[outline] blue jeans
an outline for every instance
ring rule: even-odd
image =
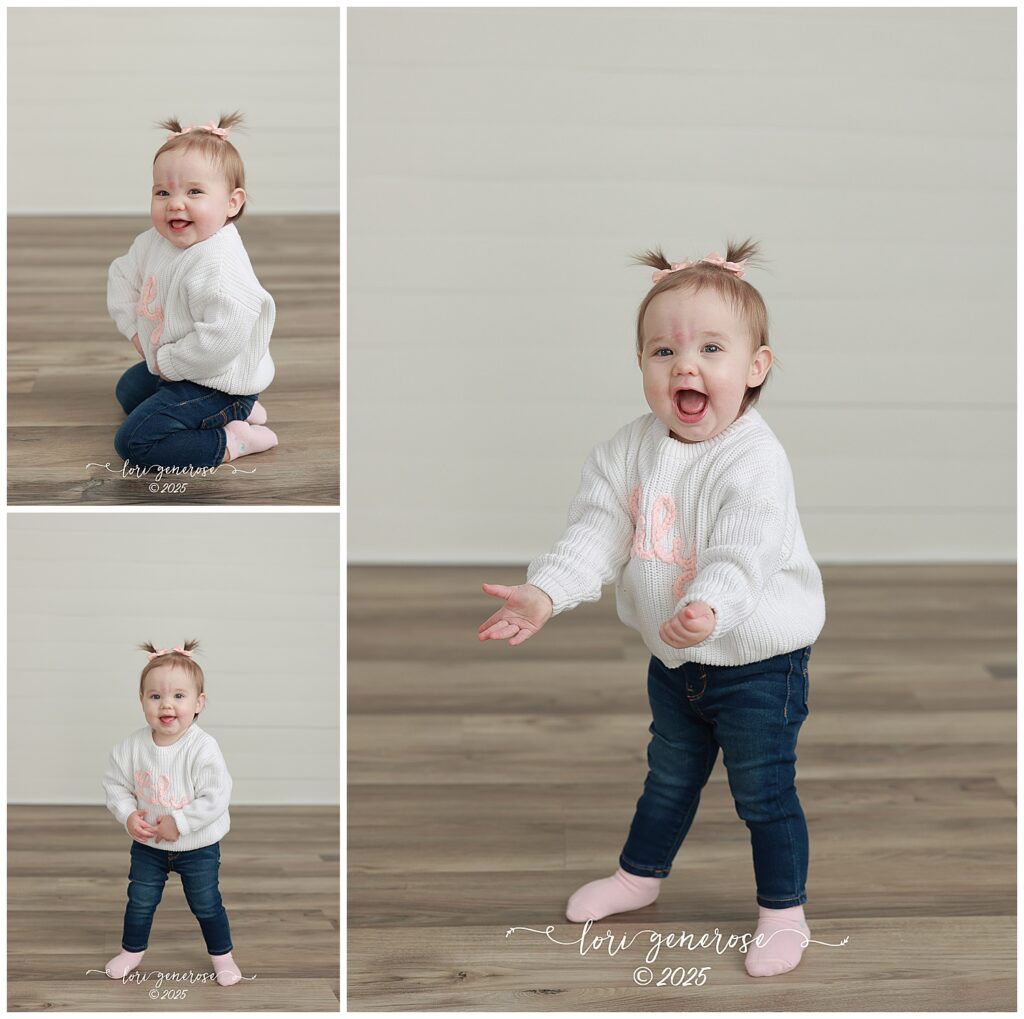
[[[115,450],[122,459],[141,466],[186,467],[211,467],[221,463],[226,449],[225,425],[231,420],[246,420],[259,394],[246,396],[230,395],[209,387],[186,381],[168,382],[150,372],[145,361],[140,361],[123,374],[116,386],[116,397],[128,416],[117,432],[114,441]]]
[[[129,952],[140,952],[147,949],[152,922],[170,871],[177,871],[180,875],[186,899],[201,928],[210,955],[222,955],[232,951],[232,946],[228,918],[222,902],[218,884],[220,857],[219,842],[196,850],[177,852],[162,850],[132,841],[127,905],[124,918],[122,949]]]
[[[786,908],[804,904],[809,854],[807,826],[795,789],[796,742],[799,730],[808,713],[810,647],[742,666],[708,666],[689,662],[671,669],[652,656],[648,673],[648,693],[653,715],[647,756],[649,769],[619,864],[625,872],[641,876],[665,878],[694,818],[702,790],[713,769],[720,746],[737,812],[750,831],[758,905],[768,908]]]

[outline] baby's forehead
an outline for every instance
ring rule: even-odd
[[[219,179],[223,176],[223,172],[211,158],[197,151],[165,152],[158,157],[153,166],[153,180],[157,182],[186,178],[208,181]]]
[[[197,689],[198,685],[185,669],[174,665],[162,665],[148,672],[143,684],[144,693],[151,690],[160,691],[171,689]]]
[[[670,329],[683,331],[687,329],[720,331],[727,334],[745,329],[746,323],[741,311],[720,295],[709,289],[696,292],[679,288],[663,292],[652,299],[645,310],[644,320],[647,324],[653,320]]]

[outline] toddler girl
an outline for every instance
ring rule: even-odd
[[[265,425],[268,416],[257,398],[274,377],[274,365],[268,350],[276,306],[256,277],[235,224],[242,215],[246,198],[243,163],[227,134],[242,118],[237,112],[200,127],[182,128],[174,118],[158,125],[172,132],[154,157],[151,208],[153,227],[137,237],[128,252],[112,262],[108,276],[108,310],[119,331],[129,338],[144,361],[127,370],[116,385],[116,396],[128,417],[115,435],[115,448],[122,459],[143,466],[210,467],[276,446],[278,437]]]
[[[485,584],[483,591],[505,602],[478,630],[479,639],[522,644],[558,613],[600,597],[602,584],[615,582],[620,619],[640,632],[651,653],[647,681],[652,715],[647,777],[614,875],[581,886],[568,901],[567,919],[580,923],[652,904],[693,821],[703,789],[721,747],[737,812],[750,830],[762,945],[749,949],[745,967],[752,976],[770,976],[796,967],[809,934],[803,911],[808,855],[807,827],[795,788],[796,737],[808,713],[808,659],[826,618],[821,578],[801,531],[789,461],[778,439],[754,407],[772,363],[766,306],[756,289],[740,277],[757,248],[751,241],[693,262],[669,263],[659,250],[635,259],[657,269],[637,316],[637,356],[650,413],[634,420],[592,451],[584,467],[581,485],[570,508],[568,530],[551,551],[530,563],[525,584],[514,587]]]
[[[156,650],[150,643],[141,646],[149,652],[149,661],[141,673],[139,696],[147,724],[114,747],[103,782],[107,807],[132,838],[127,908],[124,917],[121,953],[106,963],[105,972],[118,980],[138,966],[148,945],[153,918],[170,870],[179,872],[187,902],[199,922],[219,985],[238,983],[242,976],[232,957],[232,944],[228,919],[218,887],[220,841],[230,830],[229,804],[232,781],[216,740],[194,723],[205,706],[204,673],[191,654],[199,642],[190,641],[180,648]]]

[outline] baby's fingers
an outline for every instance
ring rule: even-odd
[[[505,606],[494,613],[489,617],[478,628],[478,634],[482,634],[486,630],[505,619],[507,614]]]
[[[515,636],[520,630],[519,625],[508,620],[502,620],[494,624],[491,629],[482,634],[480,639],[494,639],[501,640]]]
[[[524,642],[534,635],[537,631],[526,628],[521,628],[518,633],[513,636],[509,640],[509,646],[516,646]]]

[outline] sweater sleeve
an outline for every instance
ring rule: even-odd
[[[124,827],[129,816],[139,808],[135,797],[133,777],[127,774],[122,760],[121,747],[116,747],[110,754],[107,771],[104,776],[102,783],[106,797],[106,807]]]
[[[614,581],[628,559],[633,530],[625,482],[625,437],[621,434],[610,441],[595,448],[587,458],[582,473],[581,483],[569,509],[567,530],[551,551],[534,559],[528,568],[527,581],[546,592],[552,600],[554,615],[573,608],[584,601],[595,601],[600,598],[602,585]]]
[[[148,234],[144,233],[136,238],[127,253],[114,260],[111,264],[108,273],[107,302],[108,311],[118,330],[130,340],[137,332],[137,319],[136,308],[141,294],[143,248]]]
[[[177,342],[162,344],[157,350],[157,360],[161,373],[168,379],[176,381],[215,377],[228,369],[250,342],[261,311],[261,300],[258,294],[241,291],[232,296],[223,289],[219,276],[207,277],[186,284],[188,304],[194,328]]]
[[[767,584],[791,550],[794,528],[792,473],[783,451],[779,449],[767,455],[762,447],[757,458],[742,459],[735,467],[739,474],[747,473],[747,479],[734,477],[726,487],[727,495],[717,513],[708,547],[698,556],[696,577],[688,586],[684,597],[675,608],[677,612],[691,602],[700,601],[711,607],[716,613],[716,627],[703,643],[710,643],[730,632],[752,615],[763,595]]]
[[[193,765],[193,782],[195,797],[189,805],[181,809],[173,809],[170,813],[174,819],[180,835],[186,835],[215,821],[228,810],[232,785],[225,761],[218,747],[214,745],[204,749]]]

